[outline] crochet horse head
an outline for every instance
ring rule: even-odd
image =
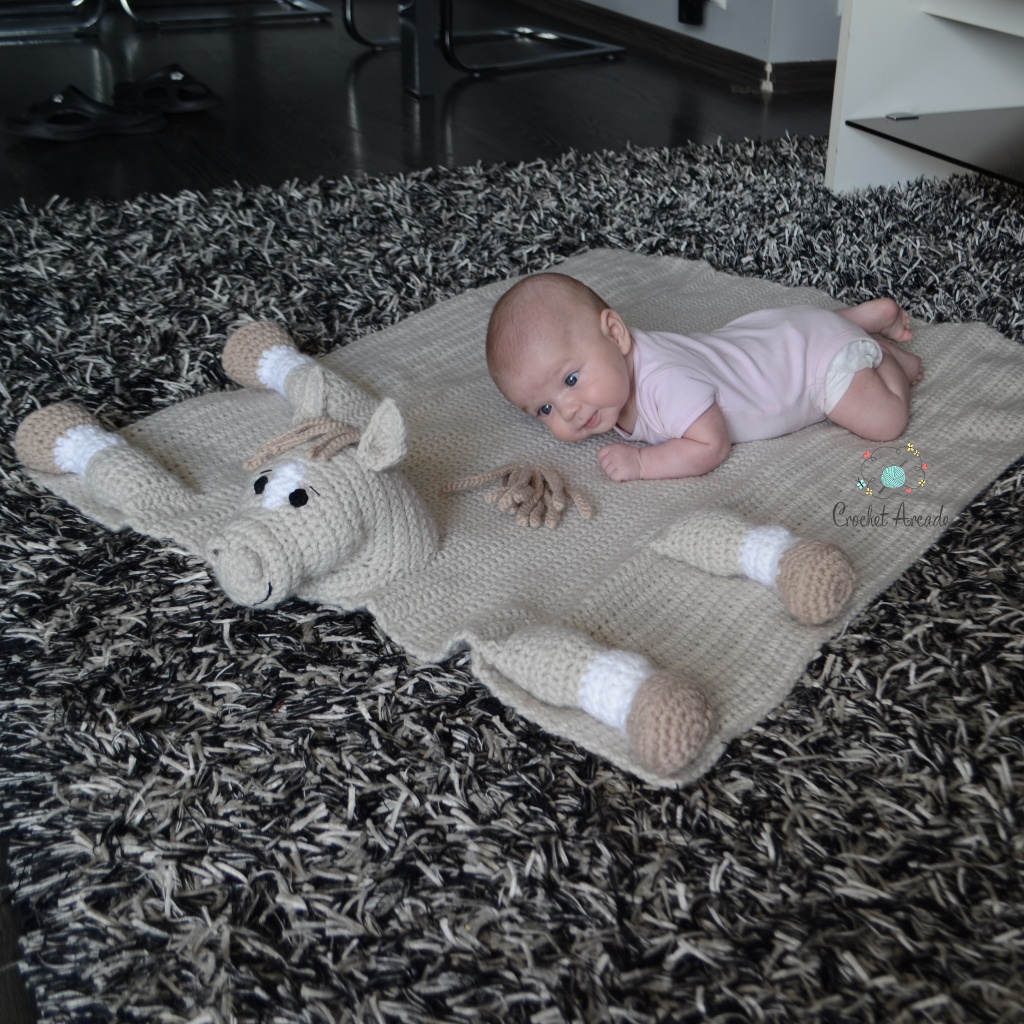
[[[427,564],[439,548],[436,526],[424,503],[397,468],[406,453],[405,425],[398,407],[390,400],[378,401],[300,353],[280,327],[252,323],[229,337],[222,359],[233,381],[259,391],[249,403],[210,408],[190,441],[176,435],[173,460],[150,433],[106,431],[89,411],[71,402],[38,409],[23,421],[14,440],[18,456],[28,468],[42,474],[69,474],[76,477],[85,499],[103,510],[103,518],[154,536],[170,538],[206,559],[226,596],[245,606],[272,607],[292,596],[313,597],[326,591],[358,601],[370,589]],[[236,431],[242,437],[262,428],[265,441],[255,452],[238,453],[235,465],[206,465],[205,440]],[[266,428],[291,412],[291,426],[266,439]],[[159,429],[159,413],[150,420]]]

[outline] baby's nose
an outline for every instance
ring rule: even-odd
[[[558,404],[558,410],[563,419],[570,422],[580,410],[580,402],[572,396],[564,396]]]

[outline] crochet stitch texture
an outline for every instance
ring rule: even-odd
[[[403,415],[407,455],[400,463],[395,491],[367,511],[353,481],[330,492],[338,523],[393,524],[399,533],[381,545],[384,573],[312,576],[297,584],[295,597],[342,608],[363,607],[414,657],[434,661],[468,645],[474,671],[498,696],[538,722],[658,784],[678,785],[708,769],[730,738],[748,728],[783,698],[824,639],[846,619],[803,626],[786,606],[818,603],[837,588],[826,576],[808,589],[800,563],[814,551],[794,545],[782,553],[778,578],[768,587],[739,571],[743,541],[753,527],[779,527],[818,546],[838,543],[854,563],[847,617],[883,588],[935,540],[937,529],[858,526],[869,500],[855,486],[865,442],[825,422],[782,438],[737,446],[723,467],[696,480],[614,484],[603,477],[595,458],[600,439],[564,446],[502,400],[486,374],[481,345],[489,308],[508,284],[501,282],[450,300],[379,333],[291,369],[287,380],[301,416],[274,390],[250,388],[195,398],[142,419],[119,433],[142,457],[119,485],[147,514],[127,517],[115,501],[97,501],[78,478],[36,473],[36,479],[105,525],[165,537],[202,557],[224,520],[237,513],[239,486],[253,487],[261,470],[243,472],[242,459],[305,419],[328,416],[357,428],[366,459],[381,465],[387,457],[371,423],[386,395]],[[909,438],[930,457],[929,493],[919,509],[951,515],[1024,448],[1024,357],[1013,344],[979,325],[914,325],[928,372],[915,394]],[[795,303],[837,304],[825,294],[716,273],[701,263],[598,250],[561,263],[560,268],[586,281],[638,327],[705,330],[752,309]],[[625,731],[581,710],[578,669],[561,675],[559,647],[568,637],[567,660],[579,667],[582,652],[635,652],[672,678],[686,680],[708,700],[713,730],[685,771],[668,779],[658,769],[658,729],[642,764],[626,733],[641,704],[633,700]],[[442,495],[440,486],[516,464],[549,466],[588,499],[593,516],[565,515],[556,529],[525,529],[474,490]],[[141,486],[154,463],[181,481],[158,494]],[[410,540],[428,521],[437,548],[422,560]],[[101,450],[90,462],[123,470],[121,446]],[[346,380],[346,395],[331,395],[322,371],[336,371]],[[310,506],[285,505],[281,514],[300,516]],[[327,558],[312,544],[302,558]],[[254,491],[244,502],[255,509],[263,499]],[[542,667],[539,679],[522,670],[525,664]],[[282,553],[278,570],[287,574],[292,562]]]

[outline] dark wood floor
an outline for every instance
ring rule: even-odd
[[[73,143],[30,140],[0,131],[0,205],[46,202],[51,196],[125,198],[144,193],[204,189],[233,183],[275,185],[290,179],[390,174],[439,165],[451,166],[553,157],[571,148],[588,151],[733,139],[828,134],[831,97],[826,91],[766,96],[734,92],[727,80],[707,78],[682,64],[631,48],[623,59],[473,80],[442,64],[435,98],[419,101],[402,91],[400,58],[396,52],[368,52],[344,32],[338,0],[322,0],[336,14],[329,25],[319,24],[137,32],[122,13],[109,18],[99,40],[0,47],[0,116],[19,113],[70,83],[107,102],[117,81],[137,79],[169,63],[179,63],[222,96],[225,104],[211,112],[173,116],[167,128],[153,135],[104,137]],[[506,0],[459,0],[460,29],[523,24],[580,31],[580,27]],[[14,920],[0,898],[0,1019],[6,1024],[26,1024],[34,1019],[30,1001],[10,963],[15,956]],[[361,0],[356,9],[365,34],[393,35],[394,0]],[[4,841],[0,834],[0,887],[4,880]],[[466,52],[473,59],[486,59],[479,50]]]
[[[0,116],[18,114],[71,83],[100,100],[109,101],[115,81],[136,79],[175,61],[225,98],[216,111],[174,116],[166,129],[152,135],[103,137],[73,143],[26,139],[0,131],[0,207],[22,199],[37,204],[52,196],[125,198],[141,193],[202,189],[232,183],[277,185],[288,179],[388,174],[437,165],[456,166],[554,156],[570,148],[586,151],[621,148],[627,143],[658,146],[716,139],[828,133],[830,95],[820,92],[769,96],[733,93],[728,82],[696,74],[685,65],[630,49],[623,59],[472,80],[442,62],[436,98],[420,102],[402,91],[399,53],[367,51],[345,33],[338,0],[324,0],[335,15],[331,23],[139,32],[120,10],[106,18],[99,40],[0,47]],[[504,0],[459,0],[459,29],[521,24],[581,30],[535,9]],[[361,31],[382,36],[395,33],[395,0],[358,0],[356,10]],[[484,59],[480,47],[466,54]]]

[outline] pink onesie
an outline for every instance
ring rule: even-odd
[[[632,435],[616,428],[623,437],[653,444],[681,436],[716,401],[724,415],[732,443],[776,437],[825,419],[837,400],[831,387],[831,403],[825,403],[826,378],[833,359],[851,343],[867,342],[869,355],[858,366],[876,365],[882,351],[857,325],[833,312],[810,306],[763,310],[741,317],[712,334],[683,335],[631,330],[638,419]]]

